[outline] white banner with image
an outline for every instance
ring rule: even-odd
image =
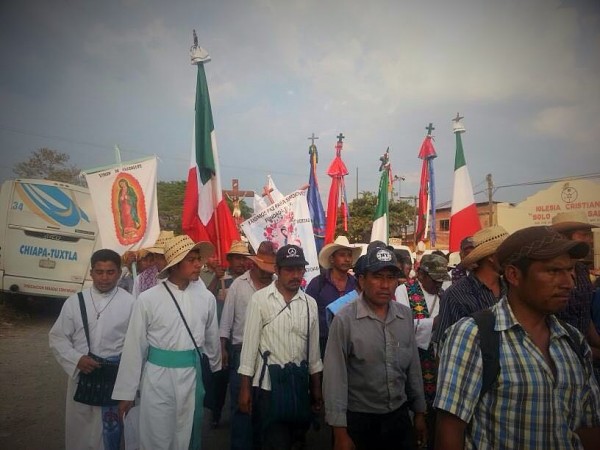
[[[297,190],[257,213],[242,223],[241,227],[253,248],[257,249],[262,241],[271,241],[276,249],[288,244],[293,244],[302,248],[306,259],[310,264],[306,267],[305,279],[307,283],[314,277],[319,274],[319,266],[311,219],[306,196],[307,190]]]

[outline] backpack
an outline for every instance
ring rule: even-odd
[[[475,321],[478,328],[479,343],[482,356],[483,368],[482,381],[482,385],[479,397],[480,400],[491,388],[498,378],[500,373],[499,355],[500,347],[500,332],[494,330],[496,316],[491,309],[487,309],[475,312],[470,315]],[[584,356],[585,346],[584,341],[580,341],[578,334],[574,328],[570,326],[560,319],[558,319],[559,323],[568,331],[567,341],[572,350],[578,357],[582,365],[586,367],[586,360]]]

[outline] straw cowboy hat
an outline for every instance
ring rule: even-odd
[[[138,257],[145,257],[148,253],[159,254],[164,254],[165,252],[164,248],[167,241],[175,236],[173,231],[161,230],[158,237],[155,242],[151,247],[140,249],[138,253]]]
[[[598,226],[589,223],[584,212],[580,211],[574,211],[572,212],[557,213],[552,219],[552,228],[558,232],[562,233],[580,230],[590,230]]]
[[[357,260],[361,254],[362,249],[359,247],[355,247],[351,246],[346,236],[338,236],[334,242],[325,245],[321,250],[318,257],[319,263],[323,268],[327,269],[331,268],[330,256],[336,251],[342,249],[348,249],[352,251],[352,266],[354,266]]]
[[[271,273],[275,273],[275,266],[276,256],[272,242],[265,241],[260,244],[256,255],[247,256],[248,258],[256,264],[263,271]]]
[[[213,244],[209,242],[201,242],[195,243],[188,235],[181,235],[172,238],[167,241],[164,248],[165,259],[167,263],[163,270],[158,274],[158,278],[166,278],[168,274],[168,269],[174,266],[183,260],[189,252],[198,249],[200,252],[200,257],[205,260],[214,254],[215,248]]]
[[[233,255],[235,255],[250,256],[250,254],[248,248],[248,244],[245,242],[236,240],[232,242],[230,249],[226,254],[226,256]]]
[[[485,228],[477,232],[473,235],[473,240],[474,248],[462,261],[463,266],[469,266],[479,261],[484,258],[494,254],[501,243],[507,238],[509,234],[502,226],[494,226]]]

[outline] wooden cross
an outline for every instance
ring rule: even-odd
[[[275,203],[274,200],[271,195],[271,192],[273,192],[273,188],[271,188],[267,185],[266,184],[263,188],[262,197],[267,197],[271,204]]]
[[[232,213],[235,222],[238,228],[243,220],[241,212],[240,202],[242,197],[254,197],[254,191],[250,191],[246,190],[242,191],[239,190],[239,179],[232,179],[232,190],[223,190],[223,195],[227,196],[231,200],[233,205],[233,209]]]
[[[432,123],[428,123],[430,124],[425,128],[428,132],[428,136],[431,136],[432,132],[435,128],[434,128]]]
[[[230,197],[234,201],[238,200],[242,197],[254,197],[254,191],[248,190],[239,191],[239,179],[232,179],[232,190],[223,190],[223,194]]]
[[[308,140],[311,140],[311,144],[313,145],[315,144],[314,141],[319,138],[315,136],[314,132],[313,132],[311,137],[308,138]]]

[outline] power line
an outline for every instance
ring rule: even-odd
[[[107,144],[102,144],[79,140],[62,136],[46,134],[5,126],[0,124],[0,130],[2,130],[23,135],[56,140],[73,144],[80,145],[108,150],[108,149],[113,150],[114,146]],[[268,168],[241,166],[226,164],[221,163],[221,167],[229,169],[244,170],[261,171],[270,174],[274,174],[290,176],[304,177],[308,177],[308,169],[306,173],[294,173],[275,170]],[[148,156],[148,153],[144,152],[120,147],[121,152],[126,153],[143,156]],[[178,156],[174,156],[170,153],[169,159],[189,163],[189,158],[185,158]]]
[[[525,186],[532,186],[537,185],[554,183],[558,182],[576,180],[583,179],[587,179],[600,178],[600,172],[596,172],[598,173],[594,173],[572,176],[542,180],[526,182],[509,184],[504,185],[494,186],[494,193],[498,190],[502,188],[516,187]],[[442,208],[447,206],[451,204],[452,200],[445,201],[447,202],[440,203],[435,207]],[[474,196],[487,192],[487,188],[483,190],[480,190],[473,193]]]

